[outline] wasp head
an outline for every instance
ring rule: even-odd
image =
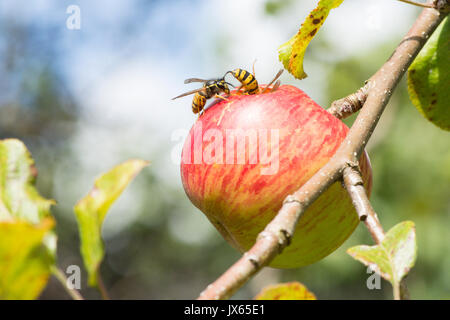
[[[227,94],[230,94],[230,90],[228,86],[230,86],[235,87],[230,83],[226,82],[224,79],[220,79],[217,83],[218,88]]]

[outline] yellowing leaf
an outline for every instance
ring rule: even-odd
[[[402,279],[414,265],[416,258],[416,244],[414,223],[410,221],[406,221],[398,224],[388,231],[380,245],[371,246],[363,245],[353,247],[348,249],[347,253],[357,260],[368,266],[372,266],[372,269],[378,273],[392,284],[394,288],[398,288]]]
[[[44,218],[50,216],[50,206],[55,202],[52,200],[48,200],[40,196],[34,185],[36,176],[36,170],[34,166],[34,162],[29,152],[25,146],[21,141],[14,139],[8,139],[4,140],[0,140],[0,221],[10,221],[16,219],[24,219],[33,223],[38,223]]]
[[[261,291],[255,298],[257,300],[316,300],[316,296],[311,292],[302,284],[298,282],[291,282],[289,283],[285,283],[268,286]]]
[[[298,79],[302,79],[307,77],[307,75],[304,71],[303,66],[303,61],[306,49],[313,38],[326,19],[331,9],[338,7],[344,0],[320,0],[317,7],[315,8],[305,20],[298,32],[298,33],[287,42],[279,47],[279,59],[283,64],[286,69]]]
[[[141,160],[129,160],[117,166],[97,179],[93,188],[88,195],[79,201],[76,205],[74,209],[78,222],[79,230],[81,241],[81,253],[87,270],[89,275],[89,285],[93,286],[97,286],[97,274],[99,266],[104,256],[104,249],[101,237],[101,227],[106,214],[112,204],[116,200],[131,181],[149,162]]]
[[[408,70],[408,90],[411,100],[417,109],[430,121],[442,129],[450,131],[450,19],[447,17],[434,32],[420,52]]]
[[[26,221],[6,221],[0,222],[0,299],[34,299],[38,297],[45,286],[50,275],[51,266],[55,263],[53,257],[43,243],[44,238],[54,226],[54,220],[51,218],[46,218],[36,225]]]
[[[47,283],[50,265],[55,264],[56,246],[56,235],[51,229],[55,222],[51,218],[50,208],[54,201],[41,197],[35,187],[35,181],[37,173],[32,157],[24,144],[16,139],[0,140],[0,298],[9,299],[33,299],[38,296]]]

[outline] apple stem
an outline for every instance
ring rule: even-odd
[[[358,116],[346,137],[333,157],[297,191],[288,197],[275,217],[259,235],[253,247],[247,252],[222,275],[202,292],[198,299],[227,299],[248,281],[255,274],[274,259],[288,245],[299,220],[308,207],[331,185],[340,180],[349,181],[351,189],[358,193],[357,205],[361,207],[364,212],[359,212],[360,217],[368,216],[363,220],[377,243],[384,237],[384,233],[373,209],[368,201],[366,192],[362,193],[362,187],[359,181],[352,172],[355,168],[359,158],[371,136],[395,88],[413,60],[437,27],[447,15],[449,5],[445,5],[441,12],[435,9],[424,9],[405,37],[400,43],[386,63],[374,74],[366,84],[367,92],[364,104]],[[403,283],[400,287],[400,298],[406,298],[407,294],[406,287]],[[348,172],[345,179],[344,172]]]

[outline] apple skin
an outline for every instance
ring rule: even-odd
[[[349,131],[347,126],[318,105],[302,91],[294,86],[284,85],[274,92],[254,95],[231,95],[228,101],[219,101],[206,109],[193,126],[183,147],[181,166],[181,175],[184,188],[191,202],[204,213],[227,241],[234,247],[242,252],[249,250],[255,242],[257,236],[273,218],[281,207],[285,197],[297,190],[323,166],[334,154]],[[271,262],[270,266],[280,268],[292,268],[308,265],[320,260],[334,251],[352,234],[359,222],[357,214],[347,193],[340,182],[336,182],[309,207],[300,219],[290,245]],[[212,163],[210,158],[216,154],[210,151],[214,143],[222,144],[224,151],[226,144],[226,130],[232,129],[255,130],[277,130],[279,136],[278,143],[278,170],[273,174],[261,174],[261,163],[249,163],[249,159],[244,163],[227,163],[225,151]],[[360,167],[366,189],[370,195],[372,181],[372,174],[368,155],[364,152],[360,159]],[[213,139],[202,136],[208,131],[222,134]],[[244,145],[249,158],[256,150],[249,148],[250,142]],[[207,157],[194,160],[199,154]],[[267,141],[272,137],[268,134]]]

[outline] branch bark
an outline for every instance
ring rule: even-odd
[[[348,96],[333,102],[330,108],[327,109],[327,111],[339,119],[343,119],[355,113],[361,109],[365,102],[367,98],[368,92],[369,87],[367,83],[354,93]]]
[[[405,37],[400,43],[386,63],[371,77],[367,84],[368,95],[365,103],[346,138],[330,161],[323,167],[295,193],[287,197],[277,215],[259,235],[253,247],[246,253],[221,276],[201,293],[198,299],[227,299],[262,268],[266,265],[289,244],[298,221],[311,203],[333,183],[343,178],[343,172],[346,168],[358,165],[358,160],[395,88],[409,66],[432,33],[443,19],[445,15],[434,9],[424,9]],[[366,223],[376,223],[370,218],[370,212],[367,213]]]
[[[362,177],[357,165],[355,163],[354,165],[346,167],[343,172],[343,182],[352,200],[352,202],[360,218],[360,220],[364,222],[376,244],[380,244],[384,238],[385,234],[377,216],[370,202],[364,186]]]

